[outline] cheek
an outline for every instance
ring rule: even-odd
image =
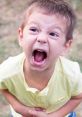
[[[24,51],[28,52],[29,53],[32,49],[34,42],[34,40],[32,36],[26,35],[28,36],[24,36],[23,39],[24,39],[23,43],[23,47]]]
[[[61,56],[64,50],[64,46],[56,44],[56,45],[53,46],[52,51],[52,56],[56,57],[57,55],[57,57]]]
[[[33,43],[36,38],[36,36],[35,35],[25,34],[23,38],[24,38],[25,42],[28,44],[29,43]]]

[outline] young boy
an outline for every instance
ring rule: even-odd
[[[63,57],[64,53],[70,48],[73,38],[73,32],[76,22],[76,18],[74,13],[72,9],[67,3],[62,0],[33,0],[29,5],[29,6],[25,13],[23,22],[19,29],[19,43],[20,45],[23,49],[24,53],[14,57],[12,57],[7,60],[0,65],[0,87],[1,91],[8,101],[12,107],[11,108],[13,117],[22,117],[20,116],[27,117],[69,117],[69,113],[71,113],[77,106],[82,100],[82,76],[78,63],[76,62],[71,61]]]

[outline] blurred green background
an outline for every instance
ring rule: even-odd
[[[10,56],[12,56],[16,55],[22,51],[18,44],[18,39],[17,41],[18,35],[18,29],[22,16],[23,13],[25,9],[28,5],[28,0],[0,0],[0,63],[6,59]],[[76,61],[78,61],[80,65],[82,71],[82,0],[65,0],[67,1],[72,5],[76,13],[78,21],[77,20],[77,25],[76,29],[74,33],[74,41],[71,48],[68,53],[68,57],[73,60]],[[10,117],[10,112],[8,104],[3,96],[0,93],[0,117]],[[81,112],[82,108],[82,104],[76,109],[77,113],[77,117],[82,117],[82,113]]]

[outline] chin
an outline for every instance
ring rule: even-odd
[[[34,66],[30,65],[30,69],[33,71],[38,72],[44,72],[48,70],[48,66]]]

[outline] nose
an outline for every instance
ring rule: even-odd
[[[46,33],[41,32],[41,33],[38,34],[37,38],[37,42],[42,43],[47,43],[48,39],[48,37]]]

